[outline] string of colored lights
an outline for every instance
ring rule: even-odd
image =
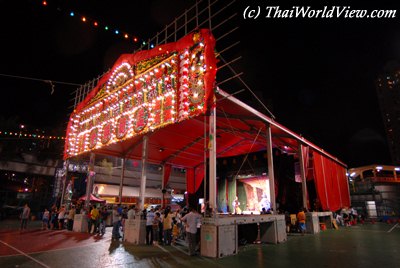
[[[126,40],[130,40],[134,43],[139,45],[143,45],[143,46],[147,44],[147,41],[138,37],[137,35],[131,34],[126,31],[122,31],[117,27],[112,27],[108,24],[104,23],[72,10],[67,11],[57,6],[57,11],[64,13],[68,16],[74,18],[78,18],[82,23],[86,23],[93,26],[95,28],[102,29],[107,32],[111,32],[115,34],[117,36],[121,37]],[[41,0],[41,5],[44,7],[48,7],[52,5],[51,1]],[[150,48],[154,48],[154,44],[150,44]]]
[[[19,132],[5,131],[0,131],[0,136],[14,137],[25,138],[45,139],[51,139],[60,140],[64,140],[65,138],[66,137],[60,136],[53,136],[37,134],[32,134]]]

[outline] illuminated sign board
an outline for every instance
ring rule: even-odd
[[[68,158],[134,137],[189,118],[205,113],[212,96],[216,71],[214,49],[214,39],[208,30],[201,30],[186,36],[175,43],[162,45],[148,51],[143,51],[133,54],[123,55],[119,58],[110,72],[100,80],[98,84],[83,102],[79,104],[70,118],[68,126],[65,147],[64,158]]]

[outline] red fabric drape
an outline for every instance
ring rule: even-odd
[[[327,186],[329,202],[330,209],[331,211],[335,211],[341,208],[341,204],[340,200],[341,200],[340,192],[337,180],[336,172],[337,172],[335,163],[331,160],[324,157],[325,161],[329,170],[328,175]]]
[[[204,178],[204,167],[202,166],[198,166],[200,167],[193,168],[189,168],[186,170],[186,174],[187,192],[190,194],[194,194],[199,188]]]
[[[327,204],[328,202],[325,187],[325,180],[323,164],[323,157],[319,153],[313,152],[313,157],[314,177],[315,185],[318,198],[323,210],[328,210],[328,206]]]
[[[194,168],[187,168],[186,171],[186,179],[187,191],[190,195],[191,194],[195,193],[195,183]]]
[[[204,167],[203,165],[199,165],[201,166],[195,168],[195,193],[198,190],[204,178]]]
[[[337,174],[338,185],[339,185],[341,196],[341,203],[342,201],[341,207],[350,207],[351,203],[347,177],[346,174],[346,169],[338,164],[336,164]]]
[[[345,175],[345,168],[341,166],[332,160],[328,158],[321,155],[320,153],[313,151],[314,177],[316,188],[317,194],[323,210],[335,211],[343,207],[350,207],[350,198],[349,191],[347,185],[347,179]]]
[[[171,165],[169,164],[165,164],[164,167],[163,181],[164,189],[167,184],[169,180],[171,172]]]

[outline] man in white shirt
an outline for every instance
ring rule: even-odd
[[[27,223],[29,219],[30,213],[30,209],[27,203],[26,203],[24,207],[20,217],[21,219],[21,224],[20,229],[21,231],[25,229],[27,229]]]
[[[135,209],[134,205],[131,205],[129,208],[128,212],[127,213],[127,218],[130,219],[135,219],[135,211],[134,207]]]
[[[155,215],[154,210],[154,208],[151,208],[149,212],[147,212],[146,217],[146,244],[148,245],[152,245],[153,243],[153,223]]]
[[[201,219],[201,214],[200,214],[193,208],[191,208],[189,213],[182,217],[181,221],[186,223],[185,224],[186,235],[187,239],[189,248],[189,255],[191,256],[195,256],[196,244],[197,246],[196,237],[198,220],[199,222]]]

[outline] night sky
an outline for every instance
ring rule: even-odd
[[[239,72],[243,72],[243,79],[273,113],[278,122],[305,137],[352,167],[371,164],[390,164],[374,82],[388,63],[400,59],[400,3],[385,4],[381,1],[372,4],[350,1],[319,1],[320,6],[345,5],[355,9],[397,9],[397,19],[268,19],[261,17],[255,20],[243,20],[242,13],[248,4],[263,7],[278,5],[283,8],[282,1],[267,1],[261,0],[239,1],[232,7],[239,15],[229,22],[227,28],[240,27],[237,31],[216,45],[218,50],[231,43],[240,41],[240,45],[227,54],[227,59],[242,56],[240,60],[231,65]],[[2,121],[17,117],[19,123],[30,127],[51,128],[59,135],[64,135],[73,93],[77,86],[68,84],[82,84],[109,69],[120,54],[132,52],[137,46],[119,36],[82,22],[77,18],[78,13],[136,35],[141,39],[150,38],[185,10],[193,5],[194,1],[175,0],[129,1],[48,1],[48,7],[42,7],[41,1],[0,1],[2,13],[0,17],[1,35],[0,85],[1,89],[0,117]],[[232,93],[244,87],[241,83],[235,81],[220,87]],[[250,103],[257,103],[249,92],[237,94],[238,98]],[[298,5],[311,5],[311,1],[300,0],[292,2]],[[68,16],[70,10],[76,11],[75,18]],[[54,93],[50,84],[43,80],[53,80]],[[226,73],[222,73],[216,78],[222,81]],[[38,80],[22,79],[23,76]]]

